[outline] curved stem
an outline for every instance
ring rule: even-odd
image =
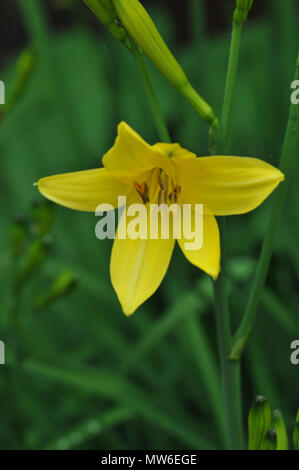
[[[138,46],[132,42],[132,53],[138,67],[141,76],[143,80],[144,85],[149,101],[152,113],[154,118],[157,131],[160,138],[162,142],[166,142],[170,143],[171,139],[167,128],[156,96],[147,70],[143,59],[142,54]]]
[[[244,316],[235,336],[231,353],[230,358],[237,361],[241,356],[256,317],[257,306],[258,306],[267,275],[274,246],[275,238],[279,224],[287,191],[289,179],[292,167],[292,163],[295,152],[299,134],[299,105],[291,104],[289,116],[284,142],[280,166],[281,171],[285,174],[286,181],[279,186],[275,193],[269,221],[253,284]],[[298,52],[295,80],[299,80],[299,54]]]

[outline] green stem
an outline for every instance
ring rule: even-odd
[[[156,96],[147,70],[143,59],[142,54],[138,46],[132,42],[132,53],[137,65],[144,84],[144,85],[148,98],[155,123],[158,134],[162,142],[166,142],[170,143],[171,139],[166,125]]]
[[[221,119],[222,123],[222,133],[224,148],[225,149],[227,141],[231,112],[232,102],[235,86],[238,65],[242,31],[243,24],[233,22],[233,25],[231,42],[227,75],[225,92]]]
[[[279,186],[275,193],[269,221],[253,284],[244,316],[235,336],[230,356],[234,360],[238,360],[241,356],[250,333],[256,318],[257,307],[259,303],[268,271],[274,247],[275,239],[281,216],[286,195],[294,157],[299,133],[299,105],[291,104],[289,116],[284,142],[280,166],[281,171],[285,174],[286,181]],[[298,54],[295,77],[295,80],[299,80],[299,52]]]
[[[200,376],[203,377],[203,382],[206,393],[207,401],[207,405],[214,416],[214,421],[222,441],[224,440],[226,433],[226,426],[225,415],[222,404],[222,396],[220,388],[220,378],[218,372],[218,368],[206,334],[201,323],[201,319],[196,317],[198,312],[189,312],[185,319],[185,323],[187,336],[190,345],[194,352],[194,358],[196,362]],[[206,353],[203,355],[203,350]]]
[[[222,391],[223,401],[222,405],[224,409],[226,427],[226,448],[236,450],[243,448],[243,429],[242,422],[241,389],[240,364],[229,360],[229,356],[231,345],[231,331],[230,316],[228,304],[226,262],[226,226],[225,218],[221,217],[219,221],[221,236],[221,251],[222,255],[221,266],[221,273],[218,279],[214,283],[215,309],[216,327],[219,353],[220,357]]]
[[[226,422],[226,444],[228,449],[243,449],[243,433],[241,395],[241,383],[240,364],[229,361],[229,356],[232,338],[231,333],[231,321],[228,303],[227,284],[227,275],[226,268],[227,262],[226,223],[224,218],[220,218],[219,221],[221,237],[221,272],[219,278],[214,282],[215,314],[219,353],[220,357],[222,391]],[[232,102],[235,87],[241,41],[242,25],[234,21],[230,48],[229,59],[225,90],[223,103],[221,129],[222,133],[221,140],[216,141],[216,149],[217,153],[225,153],[227,141]]]

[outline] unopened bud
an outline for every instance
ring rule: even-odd
[[[299,409],[296,417],[296,421],[295,428],[293,434],[293,442],[295,450],[299,450]]]
[[[64,271],[54,280],[53,284],[49,287],[47,291],[39,296],[34,302],[34,308],[38,310],[42,310],[57,299],[62,297],[68,294],[73,290],[77,283],[74,273],[71,271]]]
[[[275,410],[273,413],[273,425],[276,431],[277,437],[277,446],[276,450],[288,450],[288,439],[287,432],[284,420],[282,414],[279,410]]]
[[[122,41],[129,47],[128,39],[127,34],[123,27],[119,24],[116,12],[111,0],[83,0],[84,2],[89,8],[97,17],[108,29],[115,39]]]
[[[250,410],[248,421],[249,439],[249,450],[259,450],[263,439],[267,432],[271,426],[271,410],[270,405],[267,399],[261,395],[257,395],[254,400],[254,401]]]
[[[261,443],[259,450],[277,450],[277,435],[275,429],[270,429],[266,434]]]
[[[237,0],[236,3],[236,8],[234,12],[234,16],[233,18],[235,23],[241,24],[245,22],[247,18],[249,12],[253,4],[253,0]]]
[[[33,50],[29,49],[24,49],[26,50],[22,51],[18,58],[14,74],[12,87],[9,93],[7,101],[4,107],[3,113],[5,114],[9,112],[14,106],[18,101],[23,94],[29,82],[33,72],[35,66],[36,60],[36,56]]]
[[[23,251],[26,245],[28,232],[27,221],[24,216],[18,216],[12,225],[11,230],[10,238],[10,242],[11,254],[14,258],[19,256]]]
[[[39,202],[34,202],[31,207],[30,213],[31,221],[31,231],[33,235],[39,237],[45,235],[49,233],[53,222],[54,216],[54,204],[46,200]]]
[[[48,252],[51,245],[51,237],[47,236],[42,239],[38,239],[33,241],[29,247],[27,253],[25,254],[25,258],[17,277],[16,282],[16,286],[20,286],[24,284],[30,277],[33,273],[41,264],[45,258]]]
[[[110,13],[107,8],[105,8],[99,0],[83,0],[84,2],[97,17],[103,24],[107,26],[111,23],[112,19],[112,17]]]
[[[120,19],[122,24],[129,35],[136,43],[149,57],[158,69],[173,86],[179,90],[196,110],[201,117],[216,127],[217,121],[213,110],[194,89],[189,82],[187,77],[183,70],[174,57],[165,43],[155,25],[145,9],[138,0],[113,0],[117,14]]]

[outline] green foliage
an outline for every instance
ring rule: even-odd
[[[223,448],[223,408],[220,401],[216,342],[211,289],[207,277],[185,261],[178,249],[168,273],[159,291],[129,319],[123,316],[109,280],[110,241],[97,241],[94,235],[95,217],[54,206],[40,207],[42,200],[33,184],[40,177],[56,173],[98,167],[101,157],[114,141],[117,122],[125,120],[150,142],[157,142],[157,137],[142,85],[129,52],[98,24],[96,29],[90,27],[88,10],[81,14],[67,28],[47,29],[34,8],[26,20],[28,43],[37,53],[35,66],[25,87],[11,111],[0,123],[1,229],[0,234],[1,338],[6,344],[6,367],[0,378],[1,400],[5,405],[1,415],[0,448],[152,449]],[[228,146],[231,154],[256,156],[274,164],[278,163],[286,123],[298,38],[295,1],[285,2],[267,2],[263,14],[248,20],[245,27],[232,116],[232,131]],[[258,322],[244,355],[244,409],[249,409],[251,398],[258,390],[283,411],[287,430],[294,428],[294,411],[298,406],[298,368],[290,363],[290,343],[298,336],[299,229],[298,212],[299,188],[294,179],[291,184],[266,288],[259,309]],[[188,40],[180,45],[174,21],[162,4],[157,11],[148,1],[148,9],[195,86],[219,114],[225,79],[229,43],[230,21],[225,30],[208,31],[206,9],[202,2],[203,16],[188,26]],[[236,293],[231,297],[234,325],[238,323],[248,296],[247,286],[252,276],[264,233],[269,207],[267,202],[252,214],[230,218],[228,222],[230,287]],[[209,138],[207,128],[188,104],[148,62],[150,74],[173,139],[199,155],[208,155]],[[19,55],[17,51],[9,56],[0,78],[11,83]],[[65,271],[79,279],[75,289],[64,292]],[[273,433],[263,437],[262,446],[272,448],[276,443]],[[277,429],[277,448],[281,447],[281,427],[273,422],[264,430]],[[50,234],[52,239],[51,249],[44,252],[43,239]],[[33,305],[34,300],[43,296],[43,309],[37,312]],[[16,274],[21,286],[21,296],[15,289]],[[298,450],[298,425],[293,436],[295,446]],[[299,173],[299,159],[295,160],[293,174]],[[28,212],[25,217],[15,217]]]

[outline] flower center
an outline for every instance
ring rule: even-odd
[[[149,203],[161,205],[161,204],[165,204],[170,205],[179,202],[179,196],[181,191],[181,187],[177,185],[175,179],[169,177],[164,171],[159,168],[154,168],[156,169],[152,170],[150,175],[141,185],[134,180],[133,184],[136,190],[140,196],[144,204]]]

